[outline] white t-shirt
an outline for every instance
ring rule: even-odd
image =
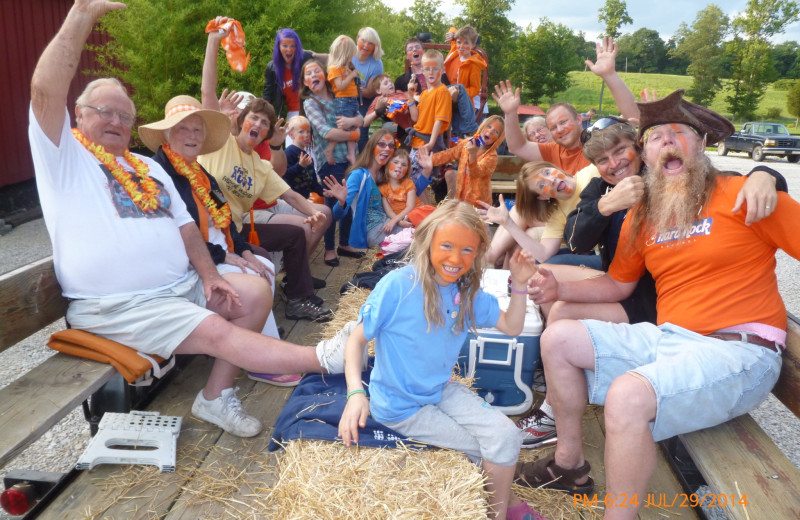
[[[71,133],[69,114],[67,108],[58,147],[44,133],[30,108],[29,138],[42,210],[53,247],[55,271],[65,297],[80,299],[132,293],[145,293],[176,284],[188,275],[189,262],[179,228],[193,221],[169,176],[159,165],[148,158],[139,156],[150,168],[149,174],[161,187],[161,206],[156,212],[144,214],[130,199],[122,187],[105,168]],[[120,164],[133,172],[122,157],[116,157]]]

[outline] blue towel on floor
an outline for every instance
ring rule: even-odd
[[[281,447],[279,443],[285,443],[294,439],[313,439],[340,442],[338,435],[338,425],[346,404],[347,387],[344,374],[327,375],[315,374],[307,374],[300,382],[288,400],[277,420],[274,429],[273,438],[268,447],[268,451],[275,451]],[[420,448],[424,447],[376,421],[370,416],[367,420],[366,428],[359,429],[359,445],[368,447],[389,448],[398,448],[401,441],[409,448]],[[370,359],[370,369],[362,374],[362,381],[368,384],[373,359]]]

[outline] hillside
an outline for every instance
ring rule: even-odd
[[[591,72],[578,71],[569,73],[573,85],[563,93],[557,96],[557,101],[565,101],[574,105],[579,111],[584,112],[593,107],[597,108],[601,86],[601,80]],[[620,73],[620,75],[638,98],[638,93],[645,88],[654,89],[659,95],[665,95],[679,88],[689,89],[692,80],[690,76],[683,76],[659,74],[633,73]],[[790,116],[786,110],[786,91],[778,91],[769,86],[757,114],[757,118],[775,120],[766,116],[769,109],[779,109],[782,117],[778,120],[788,125],[794,125],[794,118]],[[709,108],[730,118],[730,114],[726,107],[725,98],[729,93],[724,90],[719,93]],[[606,88],[603,101],[603,114],[618,114],[619,112]],[[542,108],[546,109],[549,103],[541,102]]]

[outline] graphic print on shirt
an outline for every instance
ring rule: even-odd
[[[662,247],[672,247],[678,245],[684,241],[699,236],[710,235],[713,223],[713,218],[707,217],[700,220],[694,221],[689,230],[680,231],[676,228],[656,233],[651,236],[646,242],[646,246],[660,245]]]
[[[99,166],[105,175],[108,183],[108,188],[112,202],[120,218],[172,218],[172,214],[169,210],[171,203],[169,194],[164,188],[164,184],[156,178],[151,177],[159,187],[159,207],[155,211],[145,212],[140,209],[132,200],[121,184],[115,179],[109,169],[105,165],[101,164]],[[133,181],[139,184],[138,177],[132,176]]]
[[[253,189],[253,177],[249,174],[248,170],[238,165],[234,165],[232,173],[230,175],[223,178],[221,180],[227,190],[238,198],[252,199],[253,195],[249,192]]]

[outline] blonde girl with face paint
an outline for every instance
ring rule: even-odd
[[[516,203],[510,212],[507,208],[501,194],[499,207],[493,207],[483,202],[479,203],[483,209],[479,210],[488,221],[500,225],[494,236],[487,256],[490,263],[498,261],[500,257],[519,246],[532,253],[536,260],[543,263],[559,252],[562,245],[565,225],[567,216],[576,206],[580,199],[580,193],[591,179],[599,175],[595,167],[583,169],[575,176],[570,176],[551,163],[539,161],[527,163],[523,166],[517,179]],[[536,237],[541,222],[544,226],[540,239]]]
[[[379,282],[362,307],[357,321],[345,326],[353,331],[346,339],[344,359],[348,398],[339,426],[339,434],[347,447],[359,441],[359,427],[365,427],[368,414],[386,426],[417,441],[461,451],[476,463],[480,461],[487,477],[486,488],[490,493],[491,518],[503,519],[542,518],[511,492],[511,486],[520,445],[520,433],[511,420],[497,410],[487,406],[479,396],[461,383],[450,381],[451,372],[469,331],[479,327],[494,327],[510,336],[518,334],[524,322],[527,282],[536,272],[535,262],[528,253],[519,250],[511,260],[512,294],[506,311],[502,311],[495,297],[482,291],[480,287],[488,235],[483,222],[472,205],[448,199],[418,226],[407,257],[412,264],[391,272]],[[362,384],[362,357],[368,338],[375,340],[375,360],[368,396]]]

